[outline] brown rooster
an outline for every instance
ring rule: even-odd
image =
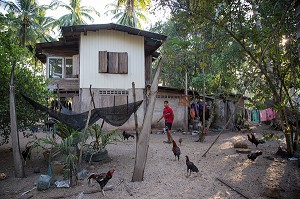
[[[178,160],[179,162],[179,158],[181,153],[180,149],[177,145],[175,141],[172,139],[172,141],[173,145],[172,150],[174,154],[175,158],[175,161],[177,156]]]
[[[102,194],[105,195],[103,189],[108,182],[112,177],[113,173],[114,173],[115,169],[112,169],[110,170],[106,173],[94,174],[96,173],[91,174],[88,178],[88,182],[89,186],[91,183],[91,179],[92,179],[96,180],[99,184],[101,189]]]

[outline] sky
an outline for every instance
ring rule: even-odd
[[[93,7],[101,14],[101,18],[96,15],[92,15],[94,18],[94,22],[87,21],[88,24],[94,24],[109,23],[114,22],[111,20],[112,16],[108,16],[105,14],[104,14],[106,11],[105,7],[109,4],[114,2],[114,0],[82,0],[81,3],[82,6]],[[46,14],[54,18],[58,18],[63,15],[64,15],[64,11],[67,11],[63,8],[58,8],[58,9],[54,11],[50,11]],[[50,4],[52,0],[37,0],[40,5],[48,5]],[[69,4],[69,0],[60,0],[63,2],[67,4]]]
[[[108,16],[104,13],[108,10],[104,7],[109,4],[116,2],[116,0],[81,0],[81,4],[82,6],[93,7],[101,14],[101,18],[96,15],[92,15],[94,19],[94,22],[89,21],[87,20],[88,25],[89,24],[98,24],[116,22],[116,20],[112,20],[113,15]],[[149,29],[150,25],[155,23],[156,22],[161,20],[165,21],[166,19],[165,15],[168,15],[164,12],[157,12],[154,14],[156,15],[152,14],[147,15],[149,22],[146,23],[142,23],[142,29]],[[58,8],[57,10],[53,11],[49,11],[48,10],[47,15],[56,19],[65,14],[64,12],[67,11],[63,8]],[[50,4],[52,0],[35,0],[37,1],[39,5],[48,5]],[[60,0],[63,2],[67,4],[69,4],[70,0]],[[14,0],[10,0],[14,2],[16,1]]]
[[[94,21],[92,22],[85,18],[84,20],[89,24],[99,24],[112,23],[116,23],[117,19],[112,19],[113,15],[111,14],[109,15],[104,13],[107,11],[106,5],[114,3],[118,0],[81,0],[81,6],[93,7],[99,12],[101,16],[99,18],[96,14],[91,14],[91,15],[94,19]],[[162,21],[166,21],[169,15],[168,12],[164,11],[155,11],[155,14],[148,14],[146,15],[148,20],[147,22],[141,22],[143,31],[144,30],[149,30],[150,26],[155,24],[155,22]],[[46,12],[46,15],[53,18],[57,19],[65,14],[66,14],[67,9],[61,7],[56,10],[50,10]],[[39,5],[50,5],[51,1],[53,0],[36,0]],[[54,34],[53,37],[58,37],[60,31],[57,29],[58,30],[54,30]],[[70,0],[59,0],[67,4],[69,4]],[[3,7],[0,7],[0,12],[5,12]],[[15,0],[7,0],[10,1],[15,2]]]

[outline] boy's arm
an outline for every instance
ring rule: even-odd
[[[164,117],[163,114],[157,122],[157,123],[161,122],[159,121]]]
[[[171,110],[172,118],[173,122],[174,120],[174,113],[172,109],[171,108],[172,112]]]

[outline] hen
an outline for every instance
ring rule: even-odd
[[[262,152],[260,151],[253,153],[247,155],[248,159],[251,159],[252,161],[256,161],[255,160],[258,156],[262,155]]]
[[[193,162],[189,161],[189,157],[187,156],[186,157],[187,172],[187,176],[189,171],[190,171],[190,176],[191,174],[191,172],[195,172],[198,173],[199,171],[197,167],[195,166]]]
[[[275,155],[278,156],[280,156],[282,158],[288,158],[289,156],[287,150],[286,151],[283,147],[279,146],[277,151]]]
[[[248,139],[251,143],[256,145],[256,148],[258,144],[264,144],[265,142],[265,141],[261,139],[262,140],[258,140],[253,133],[251,133],[251,137],[247,134]]]
[[[172,139],[172,141],[173,145],[172,150],[174,154],[175,158],[175,161],[177,156],[178,160],[179,162],[179,158],[181,153],[180,149],[177,145],[175,141]]]
[[[134,139],[135,138],[134,135],[132,135],[128,133],[125,131],[123,131],[123,138],[124,140],[127,139],[127,141],[129,137],[132,137]]]
[[[182,139],[183,138],[179,138],[179,141],[181,147]]]
[[[24,151],[22,151],[22,156],[25,162],[25,166],[26,164],[26,163],[29,159],[30,161],[31,155],[32,145],[28,145],[28,147],[27,145]]]
[[[96,173],[91,174],[88,178],[88,182],[89,186],[91,183],[91,179],[92,179],[96,180],[99,184],[101,189],[102,194],[105,195],[103,189],[108,182],[112,177],[113,173],[114,173],[115,169],[112,169],[110,170],[106,173],[94,174]]]

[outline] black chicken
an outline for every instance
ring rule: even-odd
[[[265,141],[261,139],[262,140],[258,140],[253,133],[251,133],[251,137],[247,134],[248,139],[251,143],[256,145],[256,148],[258,144],[264,144],[265,142]]]
[[[195,172],[198,173],[199,171],[197,167],[195,166],[193,162],[189,161],[189,157],[187,156],[186,157],[187,172],[187,176],[189,171],[190,171],[190,176],[191,174],[191,172]]]
[[[26,162],[30,160],[31,156],[32,145],[29,145],[28,147],[27,145],[24,151],[22,151],[22,156],[25,162],[25,166],[26,164]]]
[[[248,154],[247,156],[248,158],[249,159],[253,161],[255,161],[255,160],[258,156],[262,155],[262,152],[260,151],[257,152]]]
[[[128,133],[125,131],[123,131],[123,138],[124,140],[127,139],[127,141],[129,137],[132,137],[134,139],[135,138],[134,135],[132,135]]]
[[[280,156],[282,158],[288,158],[289,156],[287,150],[280,146],[279,146],[277,151],[275,155],[278,156]]]
[[[113,173],[114,173],[115,169],[112,169],[110,170],[106,173],[94,174],[96,173],[91,174],[88,178],[88,182],[89,186],[91,183],[91,179],[92,179],[96,180],[99,184],[101,189],[102,194],[105,195],[103,189],[108,182],[112,177]]]
[[[175,141],[172,139],[172,141],[173,145],[172,150],[174,154],[175,158],[175,161],[177,156],[178,160],[179,162],[179,158],[181,153],[180,149],[177,145]]]

